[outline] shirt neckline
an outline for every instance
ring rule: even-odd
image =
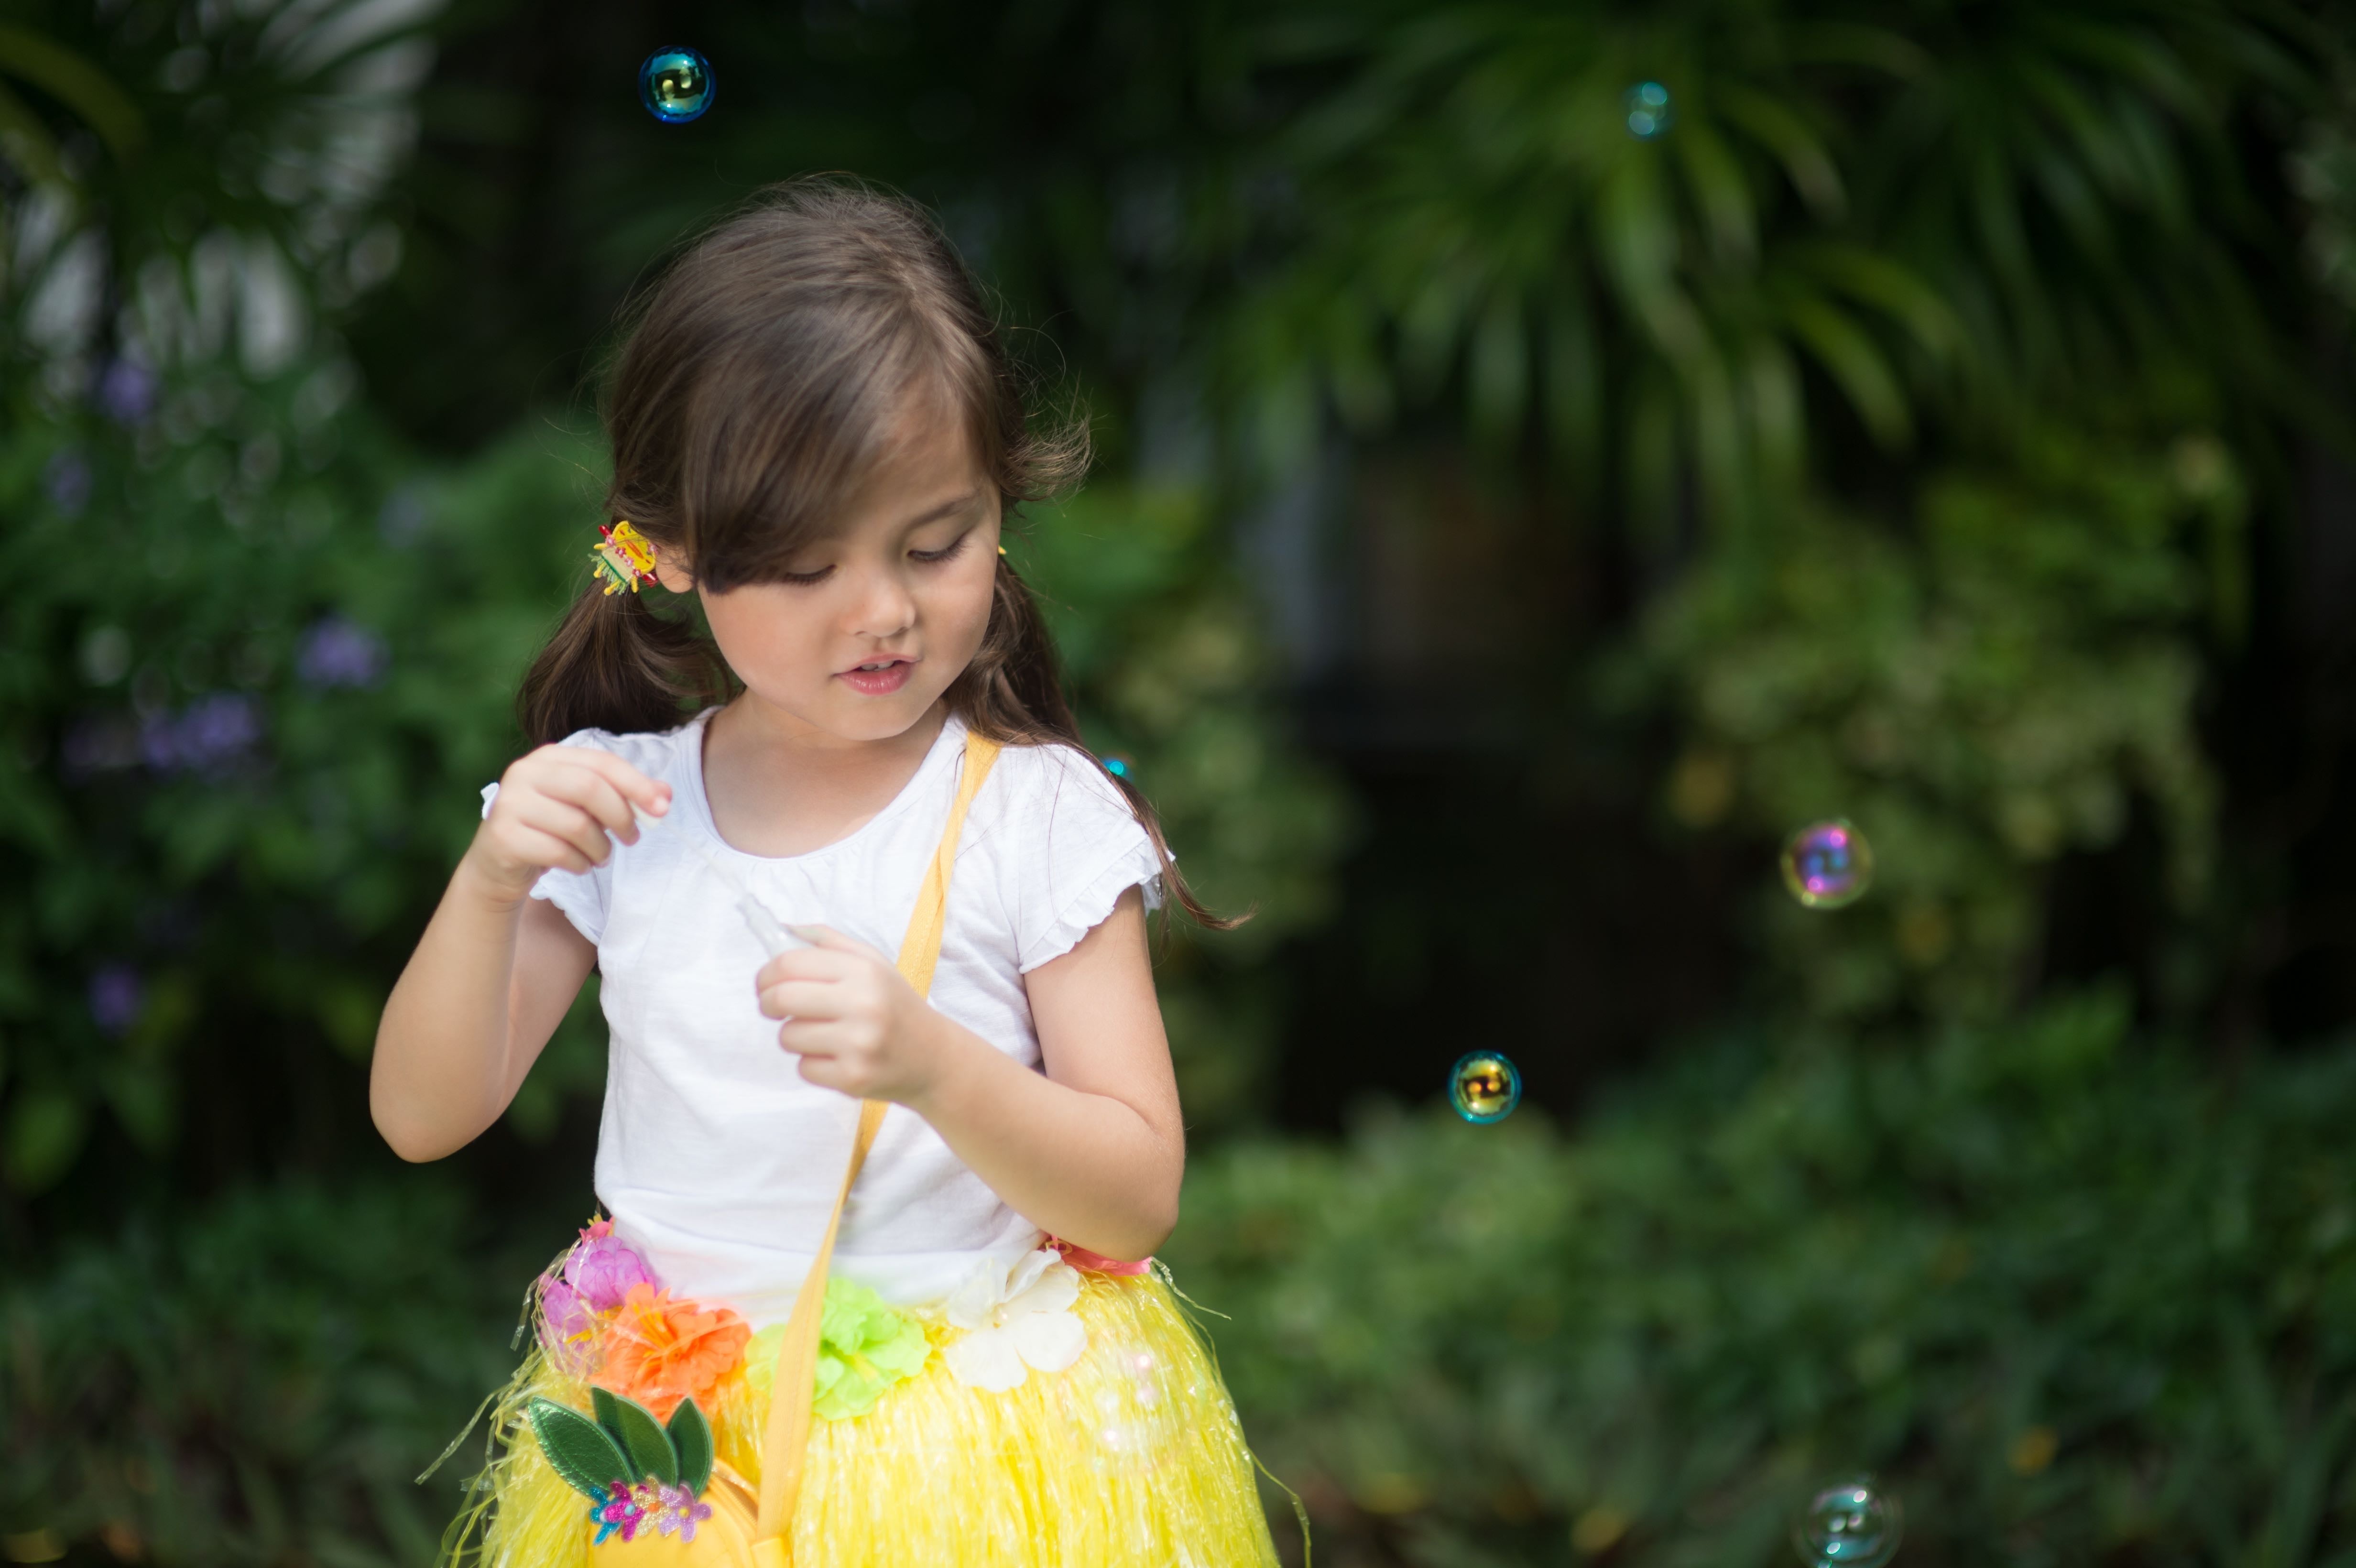
[[[846,848],[884,827],[887,823],[908,808],[945,756],[961,753],[968,727],[954,711],[947,715],[938,734],[918,766],[893,798],[861,826],[835,840],[794,856],[774,857],[757,855],[733,845],[719,832],[708,796],[703,763],[703,749],[709,724],[722,709],[707,708],[690,720],[685,737],[687,786],[684,793],[691,803],[699,827],[724,854],[755,866],[805,865]]]

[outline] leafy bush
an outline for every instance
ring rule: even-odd
[[[13,848],[23,895],[0,907],[0,1113],[7,1181],[33,1191],[57,1181],[81,1154],[101,1106],[134,1150],[161,1157],[206,1110],[205,1088],[233,1060],[244,1083],[265,1054],[299,1077],[299,1058],[323,1044],[364,1060],[388,979],[472,825],[473,791],[514,752],[509,694],[554,612],[580,505],[542,475],[564,470],[539,441],[512,443],[434,486],[358,413],[332,408],[333,369],[261,383],[223,371],[159,379],[153,409],[126,425],[94,417],[24,424],[0,442],[0,506],[17,520],[12,543],[47,564],[22,584],[0,634],[6,748],[0,754],[0,833]]]
[[[1567,1137],[1529,1110],[1493,1129],[1391,1111],[1366,1115],[1346,1147],[1237,1144],[1197,1162],[1171,1263],[1212,1320],[1222,1363],[1263,1457],[1304,1494],[1318,1523],[1318,1562],[1341,1564],[1779,1563],[1789,1510],[1815,1481],[1860,1467],[1879,1470],[1909,1511],[1908,1563],[2338,1563],[2356,1540],[2356,1046],[2252,1063],[2238,1083],[2216,1085],[2174,1052],[2129,1037],[2120,997],[2097,992],[2005,1029],[1954,1030],[1918,1051],[1738,1043],[1696,1056]],[[517,1292],[540,1258],[484,1248],[443,1187],[413,1177],[394,1189],[247,1194],[172,1226],[152,1221],[0,1287],[0,1532],[177,1563],[425,1562],[456,1483],[407,1487],[506,1367]]]
[[[1267,962],[1279,943],[1323,922],[1333,895],[1333,867],[1349,836],[1353,815],[1335,781],[1290,741],[1267,675],[1273,660],[1202,492],[1183,488],[1145,489],[1102,484],[1023,521],[1010,551],[1038,590],[1077,695],[1083,730],[1153,801],[1193,887],[1218,912],[1252,917],[1235,931],[1216,934],[1173,923],[1158,979],[1190,1124],[1198,1127],[1246,1120],[1275,1051],[1276,999]]]
[[[2219,790],[2197,733],[2206,633],[2238,625],[2243,487],[2222,445],[2197,431],[2158,452],[2048,431],[1992,469],[1958,469],[1926,478],[1908,528],[1811,510],[1772,533],[1714,553],[1655,604],[1639,649],[1613,676],[1621,696],[1665,696],[1680,719],[1686,752],[1665,784],[1670,814],[1691,829],[1729,824],[1777,837],[1809,820],[1850,816],[1877,849],[1878,891],[1870,903],[1829,918],[1772,894],[1761,913],[1782,987],[1820,1016],[1858,1017],[1909,1001],[1938,1016],[1995,1017],[2016,1001],[2040,935],[2042,872],[2065,851],[2109,848],[2147,804],[2171,856],[2170,889],[2179,913],[2194,906],[2207,882]]]
[[[1782,1531],[1810,1486],[1854,1468],[1880,1471],[1910,1515],[1909,1563],[2341,1563],[2356,1545],[2356,1043],[2306,1058],[2253,1061],[2238,1083],[2216,1084],[2174,1051],[2129,1038],[2122,998],[2104,991],[2002,1029],[1952,1031],[1917,1051],[1738,1045],[1690,1059],[1568,1140],[1529,1113],[1491,1130],[1391,1113],[1366,1117],[1346,1147],[1238,1147],[1198,1165],[1172,1261],[1188,1291],[1231,1319],[1213,1325],[1224,1368],[1268,1464],[1300,1487],[1324,1529],[1319,1563],[1769,1564],[1787,1560]]]
[[[412,1484],[508,1370],[507,1338],[533,1262],[472,1254],[464,1205],[448,1186],[411,1179],[393,1188],[337,1195],[294,1187],[235,1196],[185,1221],[141,1221],[113,1242],[74,1248],[48,1273],[0,1286],[0,1532],[10,1561],[31,1562],[71,1545],[77,1561],[148,1561],[178,1567],[312,1562],[331,1568],[429,1563],[472,1464],[462,1455],[426,1489]]]

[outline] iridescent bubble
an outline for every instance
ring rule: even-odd
[[[1902,1538],[1902,1510],[1896,1497],[1875,1489],[1869,1476],[1847,1478],[1817,1491],[1794,1527],[1792,1539],[1795,1550],[1807,1568],[1881,1568],[1894,1556]]]
[[[1654,139],[1669,129],[1674,119],[1669,92],[1661,83],[1647,80],[1629,88],[1622,97],[1627,126],[1631,133],[1641,139]]]
[[[1126,757],[1116,754],[1104,756],[1099,759],[1107,773],[1117,778],[1128,778],[1132,771],[1132,764]]]
[[[656,50],[643,64],[637,76],[641,98],[648,111],[665,123],[683,123],[696,120],[710,109],[716,95],[716,80],[708,59],[694,49],[673,46]]]
[[[1474,1125],[1488,1125],[1503,1120],[1516,1108],[1523,1090],[1518,1070],[1504,1053],[1478,1050],[1459,1059],[1451,1073],[1450,1091],[1451,1103],[1459,1116]]]
[[[1789,891],[1804,906],[1813,909],[1837,909],[1856,901],[1870,888],[1874,869],[1872,851],[1865,837],[1847,819],[1837,818],[1804,826],[1785,840],[1781,858],[1781,873]]]
[[[1092,1439],[1089,1454],[1092,1467],[1106,1473],[1152,1469],[1164,1462],[1199,1413],[1188,1389],[1173,1385],[1169,1369],[1146,1345],[1108,1335],[1091,1343],[1082,1361],[1058,1381],[1058,1397],[1071,1424]]]

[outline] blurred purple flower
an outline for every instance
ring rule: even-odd
[[[94,400],[101,410],[122,425],[141,424],[154,411],[158,388],[156,373],[135,359],[119,358],[110,362],[101,375],[94,391]]]
[[[112,964],[98,969],[89,982],[88,1003],[93,1019],[104,1033],[117,1038],[124,1034],[136,1021],[144,1004],[144,988],[136,972],[126,965]]]
[[[69,516],[78,515],[89,500],[92,486],[92,475],[89,464],[77,452],[61,451],[52,456],[44,471],[44,485],[48,500],[59,511]]]
[[[387,651],[381,639],[371,632],[335,614],[316,623],[305,635],[297,655],[297,675],[306,685],[322,689],[341,687],[365,688],[376,684],[387,665]]]
[[[199,699],[176,715],[160,713],[143,724],[140,739],[143,756],[149,766],[162,772],[211,771],[244,755],[261,737],[262,724],[259,709],[252,698],[233,693],[218,693]]]
[[[590,1310],[603,1312],[618,1309],[632,1286],[642,1283],[653,1286],[657,1281],[639,1255],[608,1233],[585,1237],[566,1260],[561,1283],[569,1287]]]

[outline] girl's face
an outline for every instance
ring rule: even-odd
[[[999,491],[979,460],[963,422],[937,411],[927,400],[912,400],[897,440],[830,537],[812,540],[787,562],[790,578],[714,592],[698,590],[721,655],[753,696],[805,739],[861,742],[892,739],[917,724],[971,661],[980,645],[993,600],[1001,511]],[[667,557],[657,563],[663,585],[680,592],[692,586],[691,577]]]

